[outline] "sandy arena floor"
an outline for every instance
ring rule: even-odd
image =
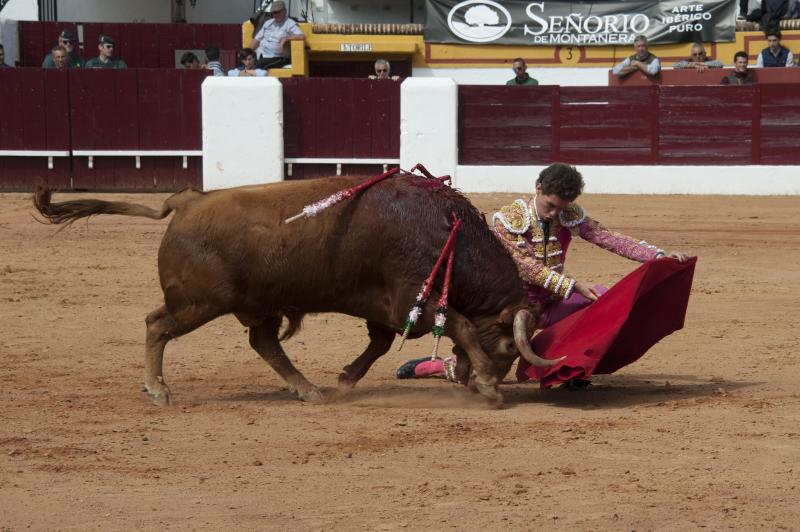
[[[321,405],[302,403],[291,397],[280,378],[249,348],[245,329],[228,316],[168,345],[164,370],[177,405],[166,408],[153,407],[139,390],[143,371],[144,316],[160,304],[155,254],[167,222],[106,216],[62,230],[35,222],[27,195],[4,194],[0,202],[0,530],[325,530],[540,529],[591,530],[798,529],[800,520],[800,328],[797,321],[800,250],[797,198],[590,196],[581,201],[589,213],[614,229],[700,256],[685,329],[664,340],[637,363],[612,376],[597,377],[588,392],[540,391],[536,385],[505,384],[506,408],[492,411],[461,387],[438,380],[396,381],[393,370],[405,360],[429,353],[431,338],[420,339],[380,360],[347,400]],[[366,346],[366,328],[357,320],[336,315],[309,316],[303,331],[285,345],[289,354],[311,380],[330,390],[340,369]],[[579,241],[570,253],[569,271],[585,280],[612,284],[636,265]],[[478,208],[488,213],[514,199],[512,195],[474,195]],[[94,195],[158,206],[165,195]]]

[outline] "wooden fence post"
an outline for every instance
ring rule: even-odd
[[[650,158],[651,164],[658,164],[659,160],[660,128],[660,85],[651,86],[651,106],[653,111],[651,127],[651,133],[652,137],[651,142],[651,156]]]
[[[551,140],[551,162],[555,162],[560,161],[560,86],[556,85],[552,90]]]
[[[762,103],[761,92],[761,87],[757,85],[753,85],[753,96],[751,108],[752,109],[751,122],[751,140],[752,164],[760,164],[761,160],[761,107]]]

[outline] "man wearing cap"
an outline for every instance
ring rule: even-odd
[[[255,50],[258,57],[256,66],[263,69],[278,68],[291,63],[289,41],[304,39],[304,34],[295,21],[288,17],[285,4],[282,0],[277,0],[272,3],[271,10],[272,18],[266,21],[257,32],[249,44],[249,48]]]
[[[79,68],[84,66],[84,61],[75,51],[74,47],[75,41],[72,32],[67,29],[61,31],[58,37],[58,44],[57,46],[64,49],[67,55],[68,60],[67,65],[68,68]],[[57,68],[54,62],[52,52],[52,51],[43,59],[42,68],[52,69]]]
[[[99,36],[99,43],[98,45],[99,53],[98,57],[90,59],[85,63],[85,68],[98,68],[121,69],[127,68],[126,64],[123,60],[113,58],[114,50],[114,41],[110,36],[104,35]]]

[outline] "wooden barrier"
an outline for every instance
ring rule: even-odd
[[[635,165],[677,164],[726,165],[758,164],[789,165],[800,164],[800,153],[795,140],[800,134],[800,84],[759,84],[748,86],[544,87],[459,86],[459,163],[465,165],[536,165],[565,160],[576,164]]]
[[[658,76],[653,77],[647,76],[640,72],[636,72],[624,78],[619,78],[610,71],[608,73],[608,86],[642,86],[665,85],[720,85],[722,78],[726,76],[731,72],[733,68],[714,68],[701,72],[691,69],[682,69],[662,70]],[[754,78],[758,84],[792,83],[800,84],[800,68],[751,68],[754,74]]]
[[[287,179],[339,173],[368,173],[382,170],[382,163],[396,163],[399,157],[400,111],[400,84],[394,81],[345,78],[282,79],[284,106],[284,155],[291,169],[287,168]]]
[[[0,130],[0,187],[10,189],[28,188],[37,179],[42,179],[54,186],[62,187],[69,184],[69,119],[68,78],[67,73],[37,68],[18,68],[14,69],[0,69],[0,115],[2,123]]]
[[[554,146],[552,132],[557,120],[552,110],[557,109],[558,87],[512,87],[513,91],[506,87],[483,86],[477,90],[470,86],[460,86],[458,91],[460,112],[459,123],[459,155],[461,164],[521,164],[513,161],[527,161],[534,164],[544,162],[557,157],[552,151]]]
[[[72,150],[75,156],[73,188],[110,189],[128,189],[143,188],[169,190],[186,185],[201,186],[199,156],[202,150],[200,85],[208,73],[204,71],[149,69],[129,69],[125,70],[86,70],[70,72]]]

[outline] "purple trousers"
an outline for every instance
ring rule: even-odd
[[[540,320],[539,328],[543,329],[554,324],[577,311],[589,305],[592,301],[575,291],[568,299],[554,302],[546,307]],[[602,295],[609,289],[601,285],[594,285],[595,290]]]

